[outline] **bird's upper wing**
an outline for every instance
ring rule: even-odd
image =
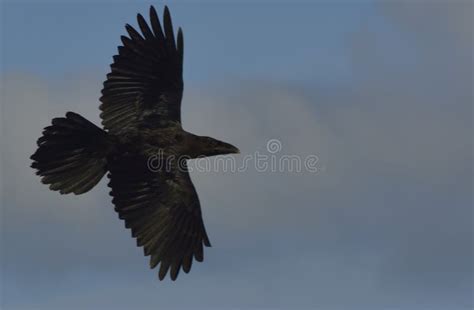
[[[159,19],[153,5],[150,9],[151,28],[139,13],[137,17],[142,35],[131,26],[127,24],[126,29],[130,37],[122,36],[121,38],[123,45],[118,47],[119,54],[113,57],[114,61],[111,65],[111,71],[108,75],[103,87],[100,107],[102,111],[101,115],[103,127],[116,135],[136,130],[142,126],[151,127],[166,127],[171,122],[181,122],[180,115],[180,109],[183,87],[182,73],[183,57],[183,35],[180,27],[176,43],[169,11],[165,6],[163,21],[164,31],[162,29]]]
[[[170,269],[171,279],[175,280],[181,268],[187,273],[191,268],[193,257],[198,261],[203,261],[203,245],[210,246],[210,242],[206,233],[202,218],[199,200],[196,192],[183,161],[180,168],[164,169],[154,172],[144,156],[132,155],[124,155],[111,161],[109,165],[110,175],[109,173],[112,200],[119,215],[125,222],[125,226],[132,229],[132,236],[136,238],[138,246],[143,246],[145,255],[151,255],[150,267],[154,268],[160,263],[159,276],[161,281]]]

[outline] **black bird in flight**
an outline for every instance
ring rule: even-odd
[[[54,118],[51,125],[45,128],[37,142],[38,148],[32,156],[32,166],[41,177],[41,181],[62,194],[82,194],[92,189],[108,171],[110,192],[115,210],[131,231],[139,246],[143,247],[145,256],[150,256],[150,267],[154,268],[159,264],[159,279],[163,280],[169,269],[171,279],[175,281],[181,268],[186,273],[190,271],[193,259],[203,261],[203,246],[211,246],[203,223],[199,199],[186,167],[186,160],[201,157],[235,153],[240,151],[233,145],[210,138],[189,133],[182,128],[180,112],[183,89],[182,69],[183,65],[183,30],[178,30],[176,42],[169,10],[165,6],[162,27],[155,9],[150,6],[150,26],[141,15],[137,16],[140,33],[127,23],[126,27],[129,37],[121,36],[123,46],[119,46],[103,88],[100,106],[103,130],[78,114],[68,111],[65,117]],[[154,169],[150,167],[150,158],[155,158]]]

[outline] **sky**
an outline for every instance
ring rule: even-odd
[[[0,160],[1,210],[1,309],[326,309],[473,309],[473,183],[472,107],[473,99],[473,6],[471,1],[396,1],[287,2],[283,1],[167,2],[103,1],[2,1],[1,6]],[[268,155],[267,142],[277,138],[282,149],[275,155],[318,156],[317,172],[260,171],[251,165],[244,172],[194,171],[190,174],[200,197],[205,225],[213,247],[205,249],[204,262],[194,264],[190,274],[180,274],[177,281],[160,281],[114,211],[105,179],[84,196],[60,195],[47,189],[29,166],[36,140],[52,118],[74,110],[99,125],[98,97],[126,22],[136,26],[136,12],[146,13],[151,3],[161,12],[165,3],[169,6],[175,27],[183,27],[185,40],[185,88],[182,109],[184,129],[223,140],[238,146],[242,154],[235,157],[237,161],[256,152]]]

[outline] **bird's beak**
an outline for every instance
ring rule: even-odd
[[[236,147],[228,143],[224,143],[223,141],[222,145],[220,145],[218,152],[223,155],[226,154],[239,154],[240,152],[240,150]]]
[[[228,153],[231,154],[240,154],[240,150],[236,147],[232,145],[229,144]]]

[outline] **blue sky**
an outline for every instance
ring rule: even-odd
[[[362,309],[472,309],[472,297],[472,101],[472,3],[459,1],[437,3],[401,1],[273,2],[268,1],[219,3],[168,2],[175,26],[183,27],[185,39],[185,91],[183,105],[183,126],[190,131],[220,138],[239,146],[243,155],[265,150],[268,139],[280,140],[285,154],[319,156],[319,173],[264,173],[251,169],[241,173],[191,173],[201,200],[205,223],[213,246],[205,252],[205,260],[175,282],[160,282],[113,211],[105,179],[87,195],[61,196],[42,185],[29,166],[29,157],[35,148],[35,141],[52,118],[73,110],[99,124],[98,96],[126,23],[136,24],[136,13],[147,14],[150,2],[2,2],[1,43],[2,101],[1,112],[2,258],[1,309],[156,309]],[[164,3],[152,3],[161,12]]]
[[[383,22],[377,22],[373,6],[369,3],[359,4],[340,3],[319,5],[304,3],[295,5],[283,2],[270,3],[260,2],[250,4],[205,2],[204,4],[182,3],[172,4],[174,22],[185,30],[186,44],[186,62],[185,73],[187,80],[198,81],[231,77],[252,78],[272,78],[282,80],[294,80],[347,78],[350,74],[350,60],[345,52],[348,36],[363,22],[374,20],[378,27],[384,27]],[[3,33],[6,44],[3,49],[5,71],[18,70],[32,71],[42,75],[52,75],[88,70],[99,70],[106,71],[124,30],[125,22],[136,26],[135,11],[148,11],[149,4],[112,4],[108,2],[94,4],[77,2],[69,3],[45,2],[8,4],[4,8],[4,24],[7,30]],[[154,3],[158,8],[161,3]]]

